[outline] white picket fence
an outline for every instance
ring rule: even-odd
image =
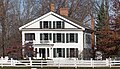
[[[67,60],[69,59],[65,60],[30,60],[32,59],[26,60],[13,60],[11,57],[11,60],[6,59],[2,58],[1,60],[0,58],[0,66],[3,67],[7,67],[5,66],[9,67],[7,66],[18,67],[76,67],[74,68],[81,67],[120,67],[120,59],[119,61],[117,60],[112,60],[108,59],[104,60],[91,60],[93,59],[89,60]]]

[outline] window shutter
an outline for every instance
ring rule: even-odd
[[[65,34],[63,32],[63,43],[65,43]]]
[[[53,34],[49,33],[49,39],[52,40],[52,35]]]
[[[62,21],[62,29],[64,29],[65,23],[64,25],[64,21]]]
[[[55,21],[53,21],[53,29],[55,29]]]
[[[40,29],[42,29],[42,21],[40,21]]]
[[[51,29],[51,21],[49,21],[49,29]]]
[[[42,40],[42,33],[40,33],[40,40]]]
[[[53,43],[55,43],[55,33],[53,33]]]
[[[53,48],[53,57],[56,57],[56,48]]]
[[[76,43],[78,43],[78,33],[76,33]]]
[[[68,43],[68,33],[66,33],[66,43]]]

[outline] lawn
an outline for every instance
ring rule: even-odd
[[[75,68],[69,67],[63,67],[59,68],[55,67],[49,67],[45,68],[46,67],[42,68],[36,68],[39,69],[120,69],[120,68],[115,68],[103,67],[92,68],[86,67]],[[4,68],[0,68],[1,69],[30,69],[32,68],[24,67],[2,67]],[[33,69],[35,69],[34,67]]]

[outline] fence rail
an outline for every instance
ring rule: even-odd
[[[120,60],[112,60],[108,59],[104,60],[91,60],[93,59],[89,60],[70,60],[66,59],[65,61],[65,59],[59,60],[30,60],[32,59],[26,60],[14,60],[11,58],[10,60],[6,59],[0,59],[0,66],[3,67],[7,66],[18,67],[73,67],[77,68],[78,67],[120,67]]]

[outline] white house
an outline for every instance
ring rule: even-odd
[[[83,51],[86,47],[86,49],[91,49],[91,34],[86,32],[87,29],[84,27],[80,26],[78,21],[70,19],[71,18],[66,17],[61,14],[60,15],[55,13],[51,11],[52,12],[47,13],[40,17],[26,24],[19,28],[19,29],[22,33],[22,46],[25,47],[25,44],[31,42],[32,42],[32,46],[35,53],[33,57],[37,59],[43,59],[41,58],[50,59],[58,59],[77,58],[83,58]],[[23,48],[23,53],[24,57],[25,55],[24,51],[25,51]]]

